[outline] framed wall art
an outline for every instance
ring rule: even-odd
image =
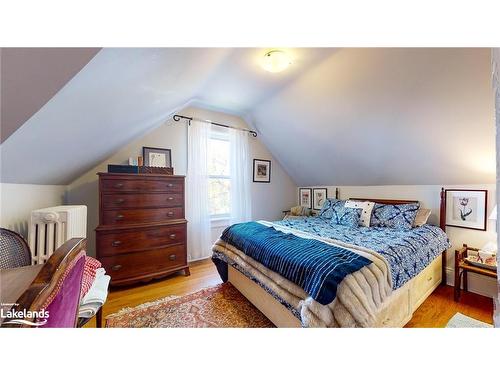
[[[254,159],[253,162],[253,182],[268,183],[270,183],[271,173],[271,161],[269,160]]]
[[[299,206],[305,207],[311,209],[312,207],[312,192],[310,188],[299,188]]]
[[[322,207],[327,198],[327,189],[325,188],[314,188],[312,193],[313,199],[313,209],[316,210],[321,210]]]
[[[446,226],[472,229],[486,231],[487,215],[487,190],[449,189],[445,190],[446,208]]]

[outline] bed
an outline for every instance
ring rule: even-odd
[[[298,219],[269,222],[263,221],[238,224],[228,228],[214,246],[212,258],[223,280],[231,283],[278,327],[403,327],[411,318],[413,313],[443,280],[445,261],[444,253],[450,246],[442,221],[440,227],[427,224],[410,230],[400,231],[382,227],[348,227],[341,225],[332,225],[331,220],[323,217],[307,217]],[[353,201],[369,201],[384,205],[396,205],[415,204],[417,201],[349,198]],[[442,191],[441,217],[445,206]],[[317,270],[310,264],[318,264]]]

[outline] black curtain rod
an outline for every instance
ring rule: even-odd
[[[204,122],[209,123],[213,125],[222,127],[226,128],[235,129],[237,130],[249,132],[253,137],[257,137],[257,133],[255,131],[251,130],[238,128],[231,126],[214,122],[208,120],[196,119],[192,117],[189,117],[181,115],[176,114],[174,115],[173,116],[173,120],[177,122],[181,120],[182,119],[186,119],[190,122],[188,122],[189,126],[192,120],[195,120]]]

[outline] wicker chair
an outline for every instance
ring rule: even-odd
[[[24,239],[17,233],[7,229],[0,228],[0,269],[14,268],[19,267],[27,266],[31,265],[31,253],[28,245]]]

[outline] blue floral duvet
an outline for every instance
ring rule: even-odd
[[[341,225],[332,225],[330,219],[305,217],[305,218],[276,221],[274,223],[320,236],[367,248],[375,251],[382,255],[389,263],[391,270],[393,285],[393,289],[397,289],[419,273],[444,251],[451,246],[445,233],[438,227],[428,224],[408,230],[396,230],[391,228],[375,227],[361,227],[353,228]]]

